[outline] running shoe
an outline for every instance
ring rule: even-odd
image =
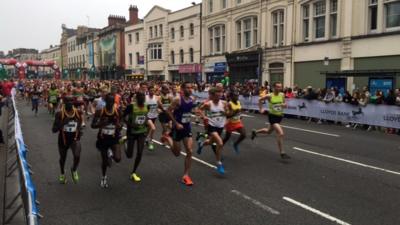
[[[148,149],[151,151],[154,151],[155,147],[154,148],[154,144],[151,140],[148,145]]]
[[[282,157],[280,158],[285,159],[291,159],[291,157],[285,153],[283,153],[279,155]]]
[[[233,147],[233,148],[236,154],[239,154],[240,152],[238,144],[235,144],[234,142]]]
[[[66,176],[63,174],[62,173],[59,177],[59,183],[62,184],[66,184],[67,182]]]
[[[225,170],[223,164],[219,164],[218,166],[217,164],[217,171],[219,174],[224,175],[225,174]]]
[[[79,182],[79,175],[77,171],[73,171],[72,167],[71,170],[72,179],[75,184]]]
[[[107,179],[107,176],[105,176],[101,178],[101,181],[100,186],[103,188],[108,188],[109,187]]]
[[[255,129],[252,130],[251,140],[254,140],[256,138],[257,134]]]
[[[140,182],[141,180],[141,179],[136,173],[132,173],[131,176],[131,180],[135,182]]]
[[[113,154],[112,150],[109,149],[107,152],[108,164],[109,167],[113,166],[112,165],[113,158]]]
[[[197,143],[197,147],[198,147],[197,149],[197,153],[199,156],[202,152],[204,145],[204,141],[200,140],[198,140]]]
[[[187,186],[192,186],[194,184],[190,177],[187,175],[186,175],[182,177],[182,183],[186,185]]]

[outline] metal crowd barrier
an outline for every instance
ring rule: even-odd
[[[13,88],[11,100],[9,103],[9,114],[7,131],[8,135],[8,150],[7,154],[6,177],[17,176],[18,181],[16,194],[9,199],[11,199],[5,206],[5,210],[9,211],[8,215],[4,215],[3,222],[5,224],[10,224],[16,219],[16,215],[22,210],[27,225],[38,225],[41,217],[38,209],[39,203],[36,196],[36,190],[32,178],[33,173],[27,159],[28,149],[24,142],[17,107],[16,109],[15,94],[15,90]]]

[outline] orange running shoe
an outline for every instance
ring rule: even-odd
[[[184,175],[186,176],[183,176],[182,181],[182,183],[186,185],[187,186],[192,186],[194,184],[190,177],[188,175]]]

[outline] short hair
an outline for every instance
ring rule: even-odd
[[[187,82],[183,82],[181,85],[182,90],[183,88],[187,88],[185,87],[191,83],[189,82],[185,81]]]
[[[274,87],[278,84],[282,84],[282,82],[278,81],[276,83],[275,81],[273,85]]]

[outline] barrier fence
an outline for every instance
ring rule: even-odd
[[[15,173],[18,177],[18,184],[19,189],[10,202],[6,205],[5,209],[13,209],[8,217],[3,218],[4,224],[10,224],[22,208],[27,225],[38,225],[41,217],[38,207],[39,203],[36,196],[36,190],[31,176],[33,172],[27,160],[28,149],[24,142],[21,127],[18,111],[16,107],[15,96],[15,89],[13,89],[10,105],[8,124],[8,140],[7,169],[6,176],[9,177]]]
[[[378,105],[371,104],[364,106],[356,106],[345,103],[327,103],[315,100],[295,99],[285,99],[288,107],[284,109],[284,114],[334,121],[345,123],[354,123],[400,129],[400,106]],[[259,110],[259,96],[252,96],[248,97],[240,96],[239,99],[242,105],[242,108],[248,110]],[[204,100],[208,98],[208,92],[195,92],[194,95],[200,100]],[[268,110],[268,104],[267,101],[264,105],[264,109]]]

